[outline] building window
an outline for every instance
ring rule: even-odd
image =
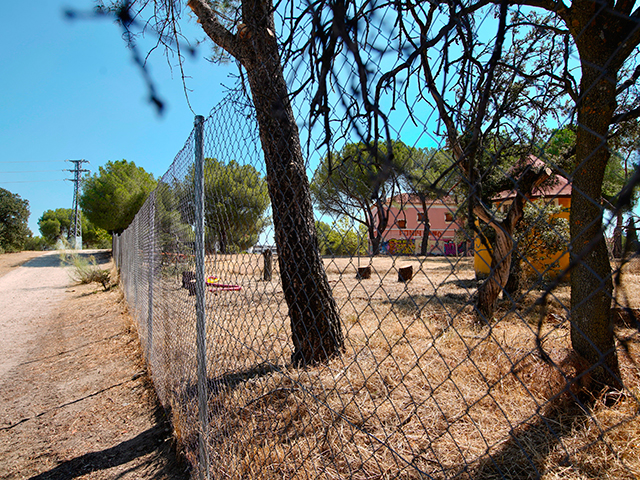
[[[406,219],[398,219],[397,222],[398,227],[402,229],[406,228]]]
[[[418,222],[424,222],[426,218],[425,217],[425,212],[418,212],[417,214],[417,218]]]
[[[445,221],[448,222],[452,222],[454,221],[453,214],[450,212],[446,212],[445,215]]]

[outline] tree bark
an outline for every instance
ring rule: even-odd
[[[609,258],[602,228],[603,209],[600,204],[604,174],[610,155],[606,140],[617,104],[616,93],[618,72],[636,40],[629,38],[638,34],[636,23],[608,10],[596,11],[597,3],[582,0],[572,6],[568,25],[575,40],[581,58],[582,74],[578,106],[578,126],[576,142],[576,167],[573,174],[570,226],[572,258],[581,257],[581,260],[571,274],[571,339],[574,350],[588,362],[592,369],[590,373],[595,388],[605,387],[618,389],[622,387],[611,314],[613,288]]]
[[[510,270],[508,279],[504,289],[512,298],[516,295],[519,294],[522,288],[523,279],[522,264],[521,265],[522,260],[519,252],[516,246],[512,254]]]
[[[272,253],[270,249],[268,249],[263,252],[263,262],[264,266],[263,273],[263,280],[271,282],[272,278]]]
[[[635,223],[632,216],[629,220],[626,231],[626,237],[625,242],[624,253],[625,257],[636,254],[640,253],[638,238],[636,230]]]
[[[375,217],[372,216],[370,223],[368,226],[369,237],[371,244],[371,255],[374,256],[379,255],[384,232],[386,229],[388,224],[389,216],[388,206],[378,199],[376,202],[375,211]]]
[[[488,278],[479,286],[477,291],[476,314],[478,320],[482,323],[489,324],[493,317],[497,303],[497,299],[508,281],[511,263],[511,253],[513,246],[512,233],[512,229],[498,228],[493,227],[496,232],[496,242],[492,245],[491,260],[491,272]]]
[[[398,282],[403,282],[405,283],[413,278],[413,267],[414,266],[410,265],[409,266],[401,267],[398,270]]]
[[[227,237],[226,232],[224,228],[221,228],[219,232],[219,249],[221,254],[226,254],[227,252]]]
[[[430,224],[427,207],[426,197],[422,195],[420,197],[424,218],[423,236],[421,244],[421,255],[426,256],[428,252],[428,245],[430,233]]]
[[[370,236],[371,248],[371,255],[374,256],[379,255],[380,251],[382,237],[378,235],[373,235],[375,236]]]
[[[330,288],[319,252],[308,180],[296,125],[282,68],[275,32],[272,1],[244,0],[242,6],[244,24],[237,35],[233,35],[221,26],[207,3],[202,0],[190,0],[189,4],[198,17],[205,31],[211,39],[235,57],[245,68],[256,113],[267,172],[267,178],[273,213],[275,236],[284,295],[289,310],[294,350],[291,361],[295,367],[324,361],[340,353],[344,343],[338,310]]]
[[[621,258],[623,254],[622,236],[623,226],[623,216],[622,211],[618,211],[616,215],[616,226],[613,233],[613,257],[617,259]]]
[[[358,267],[356,277],[356,279],[369,279],[371,276],[372,269],[371,265],[369,265],[365,267]]]
[[[570,226],[572,258],[586,254],[571,274],[571,337],[574,350],[592,365],[591,378],[599,385],[619,389],[622,385],[615,346],[610,310],[612,295],[611,268],[602,229],[602,209],[599,204],[601,197],[604,172],[609,156],[606,141],[616,108],[616,92],[619,70],[640,42],[640,31],[637,14],[633,12],[635,2],[624,1],[612,2],[600,2],[592,0],[574,0],[569,7],[565,3],[549,0],[522,0],[512,2],[543,8],[562,18],[577,45],[582,71],[579,96],[577,103],[578,125],[576,144],[576,167],[573,178]]]
[[[601,196],[604,173],[610,154],[604,140],[609,132],[609,123],[615,109],[615,81],[600,77],[601,71],[584,65],[581,86],[582,96],[578,111],[578,126],[576,147],[576,168],[573,176],[570,221],[571,249],[572,257],[583,257],[571,273],[571,339],[574,350],[594,367],[591,376],[598,384],[621,388],[620,375],[611,318],[611,307],[613,288],[608,252],[602,230],[603,210],[599,203]]]
[[[518,178],[516,195],[504,220],[498,221],[480,205],[476,205],[474,212],[480,219],[492,227],[496,234],[496,242],[492,245],[491,256],[491,272],[488,278],[478,287],[476,307],[478,320],[484,323],[491,323],[499,295],[505,288],[510,276],[512,254],[514,247],[513,234],[524,213],[524,205],[534,189],[548,179],[551,174],[550,169],[543,167],[539,172],[530,167]]]

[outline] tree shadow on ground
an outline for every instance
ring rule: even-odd
[[[560,464],[546,461],[550,455],[561,455],[564,448],[562,442],[563,437],[570,435],[572,431],[587,414],[573,402],[564,400],[554,407],[549,406],[545,409],[547,413],[540,412],[535,419],[515,427],[511,430],[509,439],[496,450],[483,457],[478,464],[465,467],[471,479],[505,479],[540,478],[546,473],[544,463],[559,466],[569,466],[570,459],[565,451]]]
[[[161,407],[158,407],[155,412],[155,423],[152,427],[132,438],[112,447],[100,451],[90,452],[63,462],[47,472],[32,476],[30,480],[69,480],[127,464],[133,462],[131,466],[124,472],[120,472],[119,476],[126,474],[133,475],[136,470],[143,469],[152,463],[161,464],[163,469],[154,472],[154,478],[169,478],[179,480],[189,480],[187,466],[177,458],[174,445],[172,441],[171,428]],[[133,461],[147,455],[151,455],[148,459],[138,462]],[[156,461],[162,457],[167,460],[160,462]]]
[[[591,420],[595,399],[590,395],[581,393],[576,396],[568,392],[569,384],[563,393],[546,405],[529,421],[513,427],[508,440],[482,457],[479,462],[461,468],[460,477],[480,480],[501,479],[515,480],[524,478],[532,479],[570,475],[581,478],[600,478],[609,475],[601,462],[593,462],[593,454],[598,455],[603,448],[609,449],[611,454],[616,455],[612,445],[608,444],[600,435],[594,434],[589,442],[589,430],[594,428],[594,424]],[[616,472],[613,476],[619,475],[620,462],[611,466]],[[624,428],[627,419],[620,421],[616,428]],[[584,436],[588,437],[580,441],[580,445],[576,445],[576,438]],[[632,471],[628,470],[629,478],[633,477]]]
[[[80,258],[89,261],[92,256],[98,265],[107,264],[111,259],[111,250],[103,250],[95,252],[78,250],[79,251],[67,251],[66,255],[62,255],[62,252],[49,252],[37,257],[22,264],[23,267],[33,268],[56,267],[61,267],[69,265],[64,258],[68,255],[75,254]]]
[[[452,314],[458,312],[466,306],[472,305],[472,295],[465,293],[454,293],[450,292],[442,295],[435,295],[415,294],[389,300],[383,300],[381,304],[391,304],[396,311],[401,312],[406,315],[412,315],[427,311],[427,309],[436,307]]]
[[[449,281],[443,282],[440,286],[450,285],[454,285],[462,289],[467,290],[475,290],[482,281],[475,279],[454,279]]]
[[[270,374],[274,372],[282,372],[282,367],[268,362],[264,362],[249,368],[235,372],[226,373],[216,377],[207,379],[207,392],[209,396],[218,394],[225,390],[232,390],[252,379],[262,377]],[[197,398],[198,392],[198,388],[197,384],[191,383],[184,388],[183,392],[180,396],[184,402]]]

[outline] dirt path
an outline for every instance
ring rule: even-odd
[[[106,293],[97,285],[71,286],[67,271],[56,254],[44,254],[0,276],[0,418],[0,479],[187,479],[184,466],[176,461],[170,433],[142,362],[138,342],[120,292],[116,288]],[[0,265],[9,261],[0,254]],[[101,262],[110,260],[103,254]]]
[[[38,251],[25,251],[21,252],[15,253],[10,253],[0,254],[0,277],[1,277],[16,268],[30,260],[37,257],[42,256],[46,252]]]
[[[41,326],[50,314],[52,309],[58,305],[64,296],[64,289],[69,283],[69,278],[65,268],[60,267],[60,257],[54,252],[48,252],[28,262],[22,267],[13,269],[0,278],[0,333],[0,384],[4,381],[6,374],[19,363],[27,353],[26,346],[31,344]]]

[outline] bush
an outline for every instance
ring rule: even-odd
[[[34,237],[29,237],[25,244],[25,250],[35,251],[39,251],[46,250],[49,246],[49,245],[46,239],[40,236],[36,236]]]
[[[101,269],[98,265],[94,256],[90,256],[87,260],[74,252],[72,253],[65,253],[61,254],[63,261],[72,267],[70,275],[71,279],[79,284],[100,283],[106,292],[111,286],[110,270]]]

